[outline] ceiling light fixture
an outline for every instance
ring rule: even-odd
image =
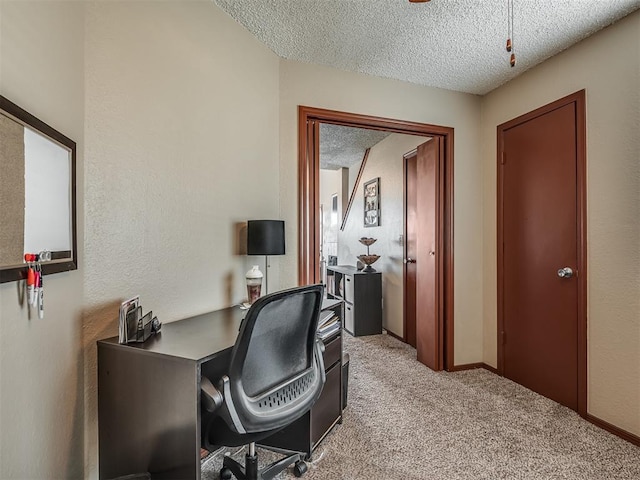
[[[425,3],[431,1],[429,0],[409,0],[410,3]]]
[[[508,12],[508,36],[506,44],[506,51],[511,53],[510,58],[510,66],[513,68],[516,64],[516,60],[514,44],[513,40],[514,38],[513,13],[513,0],[507,0]]]

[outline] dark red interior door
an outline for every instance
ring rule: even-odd
[[[416,340],[417,360],[434,370],[440,370],[442,366],[441,356],[442,346],[442,338],[439,322],[439,302],[440,290],[439,279],[438,222],[440,207],[440,188],[439,184],[440,174],[440,139],[434,137],[432,140],[420,145],[417,150],[416,183],[417,181],[416,196],[417,201],[416,230]]]
[[[502,343],[502,371],[506,377],[575,410],[578,406],[578,240],[577,138],[576,104],[569,103],[501,130],[499,141],[503,150],[499,208],[501,212],[502,254],[499,263],[499,277],[502,294],[502,331],[499,339]]]

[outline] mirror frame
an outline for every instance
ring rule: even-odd
[[[4,97],[0,95],[0,113],[9,117],[24,125],[28,126],[46,137],[70,150],[71,154],[71,176],[70,180],[71,198],[71,245],[72,249],[70,257],[65,256],[57,259],[54,251],[51,261],[42,263],[42,271],[45,275],[69,271],[77,269],[77,234],[76,211],[76,143],[72,140]],[[19,266],[9,266],[5,268],[0,266],[0,283],[4,283],[26,279],[27,275],[27,264]]]

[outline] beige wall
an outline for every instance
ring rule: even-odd
[[[46,320],[30,319],[17,302],[17,283],[0,284],[0,478],[97,478],[96,339],[116,334],[117,306],[122,299],[138,293],[145,309],[152,309],[163,322],[236,303],[245,297],[244,274],[254,259],[235,255],[236,223],[252,218],[278,218],[278,129],[278,58],[209,1],[189,2],[0,2],[1,30],[0,92],[78,142],[78,184],[80,271],[46,277]],[[277,286],[279,268],[275,268],[270,279]]]
[[[382,273],[383,314],[383,327],[399,336],[403,336],[403,243],[400,239],[404,229],[403,202],[404,183],[403,176],[403,155],[429,139],[429,138],[393,133],[371,148],[363,174],[356,188],[354,201],[344,230],[338,233],[338,264],[355,266],[358,255],[366,253],[366,248],[357,240],[362,237],[372,237],[378,239],[370,248],[370,252],[382,256],[372,267]],[[363,188],[364,182],[380,177],[380,227],[364,227],[363,215],[364,209],[364,199]]]
[[[15,2],[1,1],[0,6],[0,93],[77,142],[77,183],[79,270],[44,277],[45,318],[41,320],[18,303],[18,282],[0,284],[0,479],[83,478],[83,369],[81,312],[83,292],[83,227],[84,47],[83,5],[78,2]]]
[[[194,2],[98,2],[88,6],[86,24],[86,200],[87,204],[85,294],[85,326],[87,475],[95,475],[97,458],[96,441],[95,339],[117,334],[117,303],[137,293],[145,310],[152,309],[163,323],[236,303],[246,298],[245,273],[256,258],[235,255],[235,223],[254,218],[278,218],[278,58],[210,1]],[[269,283],[279,285],[276,268]],[[277,266],[278,258],[274,257],[271,265]]]
[[[587,131],[588,365],[588,412],[604,420],[640,436],[640,11],[540,65],[483,98],[482,105],[483,202],[484,312],[484,362],[496,366],[496,128],[499,124],[581,89],[586,89]]]
[[[340,228],[341,220],[342,202],[347,200],[342,199],[342,170],[323,170],[320,170],[319,188],[320,188],[319,196],[323,214],[322,215],[322,244],[324,261],[328,263],[328,259],[329,255],[337,255],[338,248],[337,244],[338,240],[338,233]],[[338,204],[337,206],[338,210],[337,215],[332,220],[332,197],[337,193]]]
[[[482,230],[482,186],[478,180],[482,175],[479,151],[480,98],[473,95],[426,87],[303,63],[280,60],[280,159],[281,213],[283,218],[293,224],[297,222],[298,189],[297,172],[297,105],[303,105],[453,127],[455,131],[454,201],[455,301],[455,364],[463,364],[482,361],[482,246],[480,241]],[[287,240],[291,253],[282,264],[282,283],[292,285],[297,283],[297,231],[292,229],[287,232]]]

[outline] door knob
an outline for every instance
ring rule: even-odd
[[[404,263],[407,264],[412,263],[416,263],[416,260],[411,258],[406,258],[405,260],[404,258]]]
[[[566,267],[562,268],[557,271],[557,275],[561,278],[570,278],[572,277],[574,272],[573,271],[570,267]]]

